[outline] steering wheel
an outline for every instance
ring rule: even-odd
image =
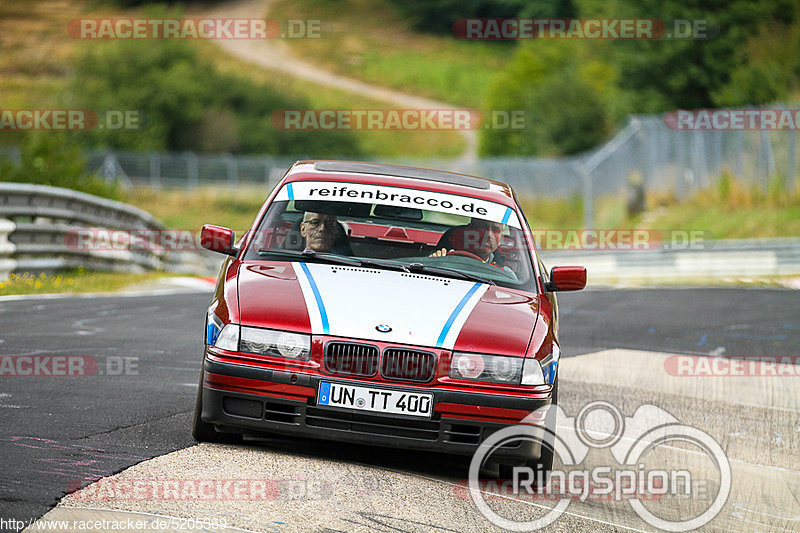
[[[449,256],[459,256],[468,257],[483,262],[485,261],[482,258],[475,254],[471,252],[459,250],[449,250],[446,255]]]

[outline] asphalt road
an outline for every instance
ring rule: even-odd
[[[202,325],[210,294],[179,294],[175,295],[73,298],[0,302],[0,355],[89,356],[99,365],[95,375],[78,377],[0,377],[0,518],[28,519],[43,515],[76,483],[107,476],[147,459],[194,445],[188,430],[202,351]],[[625,348],[674,353],[728,355],[791,355],[800,352],[800,300],[793,290],[728,289],[642,290],[592,290],[560,296],[561,338],[565,357],[612,348]],[[266,444],[271,453],[352,463],[434,479],[464,479],[467,471],[451,458],[398,452],[390,454],[368,447],[341,449],[313,441],[301,444],[273,441]],[[617,387],[597,386],[586,390],[562,388],[564,404],[576,403],[588,391],[597,398],[616,398],[620,405],[630,401]],[[691,410],[690,401],[657,394],[648,399],[656,404]]]

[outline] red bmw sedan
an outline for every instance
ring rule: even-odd
[[[267,433],[470,455],[489,434],[513,424],[544,425],[541,409],[557,401],[559,350],[556,292],[583,289],[587,276],[584,267],[554,267],[548,274],[538,256],[533,236],[511,188],[503,183],[460,174],[400,166],[342,161],[303,161],[295,164],[269,196],[250,230],[237,242],[229,229],[208,225],[202,230],[202,246],[229,256],[223,265],[207,316],[204,355],[192,433],[198,441],[216,441],[226,437]],[[498,453],[505,466],[523,464],[549,470],[553,451],[533,442],[519,442]]]

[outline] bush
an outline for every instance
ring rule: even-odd
[[[626,18],[647,18],[656,13],[669,24],[675,19],[704,21],[707,25],[707,38],[693,39],[640,40],[618,41],[613,43],[613,61],[620,73],[620,87],[624,90],[638,93],[641,97],[632,112],[660,112],[675,108],[703,108],[722,103],[718,98],[715,102],[714,93],[731,82],[731,75],[747,58],[749,52],[745,43],[763,27],[769,33],[773,25],[787,24],[798,17],[798,3],[793,0],[732,0],[725,2],[714,0],[697,0],[693,2],[682,0],[621,0],[614,16]],[[796,55],[796,49],[787,41],[782,41],[783,55]],[[753,88],[757,89],[762,80],[753,80]]]
[[[729,83],[714,93],[714,100],[717,105],[738,106],[752,104],[766,104],[786,98],[797,98],[800,93],[800,60],[796,51],[800,48],[800,20],[795,20],[791,25],[775,24],[768,24],[756,35],[750,38],[743,48],[746,54],[746,59],[732,71]]]
[[[533,155],[563,155],[584,151],[605,140],[617,116],[613,102],[624,100],[614,88],[615,74],[610,66],[591,56],[597,53],[584,42],[548,41],[535,41],[521,46],[505,70],[495,78],[486,107],[492,110],[526,110],[525,129],[481,130],[480,153],[487,156]]]
[[[401,14],[416,30],[437,33],[451,33],[453,24],[458,19],[469,18],[564,18],[577,16],[572,0],[549,1],[545,0],[391,0]]]
[[[125,197],[123,188],[116,182],[108,182],[86,171],[86,161],[79,146],[69,134],[63,133],[48,132],[32,134],[25,137],[20,149],[21,160],[19,166],[8,160],[0,160],[0,180],[12,182],[41,184],[71,189],[121,201]]]
[[[359,151],[351,133],[310,131],[286,132],[275,129],[270,122],[271,113],[279,109],[302,109],[310,107],[304,100],[282,94],[272,88],[217,71],[212,64],[200,59],[192,42],[176,40],[123,40],[96,44],[89,48],[77,59],[71,83],[73,99],[69,106],[96,110],[101,119],[105,110],[137,110],[143,115],[144,128],[133,130],[94,129],[83,137],[92,146],[145,151],[155,150],[285,154],[310,153],[315,156],[358,155]],[[161,8],[148,10],[151,17],[179,17],[179,13]]]

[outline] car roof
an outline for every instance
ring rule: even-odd
[[[470,175],[415,167],[376,163],[353,161],[321,160],[297,161],[285,175],[284,181],[349,181],[420,189],[469,196],[493,201],[514,206],[514,192],[508,184],[497,181]]]

